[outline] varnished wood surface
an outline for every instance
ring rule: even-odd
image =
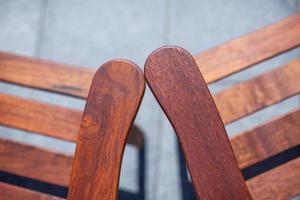
[[[290,199],[300,194],[300,157],[282,165],[253,178],[247,181],[247,185],[252,195],[255,200],[285,200]]]
[[[253,129],[231,139],[231,143],[240,168],[243,169],[262,160],[299,144],[300,140],[299,134],[300,126],[299,122],[300,114],[299,109],[257,127],[254,127]],[[60,153],[27,145],[12,141],[0,140],[0,170],[54,184],[68,187],[70,176],[73,157],[64,155]]]
[[[94,72],[78,67],[64,64],[60,64],[55,62],[38,59],[31,58],[27,57],[4,52],[0,52],[0,80],[15,84],[22,85],[29,87],[36,88],[53,92],[61,93],[67,95],[75,96],[81,98],[86,98],[88,93]]]
[[[97,199],[116,199],[117,195],[121,165],[126,139],[129,131],[137,112],[145,89],[144,76],[137,66],[127,61],[119,60],[115,60],[104,64],[99,68],[94,77],[88,97],[82,120],[78,138],[72,170],[68,196],[68,200]]]
[[[203,52],[195,55],[195,59],[207,83],[211,83],[248,67],[252,65],[260,62],[300,45],[300,13],[294,15],[273,24],[260,29],[254,32],[232,40]]]
[[[80,125],[82,113],[81,111],[67,108],[55,105],[48,104],[26,99],[4,94],[0,94],[0,124],[10,127],[16,128],[27,131],[38,133],[65,140],[72,141],[76,141]]]
[[[287,98],[296,94],[300,93],[300,59],[297,59],[283,66],[274,69],[264,73],[256,77],[246,81],[241,82],[214,95],[213,96],[215,102],[217,106],[223,121],[226,124],[250,114],[263,108],[271,105]]]
[[[224,123],[226,124],[242,117],[250,114],[258,110],[282,100],[299,92],[300,82],[298,78],[300,75],[300,60],[296,59],[288,64],[268,72],[252,79],[239,83],[232,87],[218,93],[213,96]],[[34,59],[7,53],[0,52],[0,80],[5,80],[9,82],[40,88],[54,92],[62,92],[68,95],[74,95],[81,98],[86,98],[87,92],[91,82],[92,72],[83,69],[41,60]],[[51,71],[41,80],[41,73]],[[81,74],[84,80],[78,83],[77,80],[81,79]],[[54,85],[62,85],[65,84],[65,87],[57,87]],[[57,68],[59,70],[53,70],[53,67]],[[19,77],[18,72],[23,75]],[[73,76],[66,76],[66,74],[70,74]],[[299,83],[299,84],[290,84],[292,83]],[[77,91],[73,89],[77,87]],[[60,88],[65,88],[62,90],[58,89]],[[239,106],[234,106],[238,104]],[[78,124],[76,128],[78,129]]]
[[[203,71],[203,76],[209,83],[245,68],[253,64],[264,60],[272,56],[299,45],[298,36],[296,39],[294,35],[299,33],[299,23],[294,24],[299,21],[299,14],[286,19],[276,24],[267,27],[260,30],[224,44],[195,56],[197,63],[199,63],[199,60],[204,62],[208,69]],[[14,82],[18,84],[57,92],[82,98],[87,96],[89,86],[93,75],[93,71],[83,70],[79,68],[74,68],[70,66],[41,60],[30,59],[25,57],[20,57],[10,54],[0,52],[0,79],[8,82]],[[257,130],[249,131],[247,135],[256,132],[250,137],[241,137],[239,143],[242,146],[236,148],[240,150],[235,150],[235,146],[234,141],[238,141],[236,137],[231,141],[235,152],[241,152],[237,157],[240,167],[245,167],[252,163],[257,161],[270,155],[269,153],[273,153],[286,148],[290,145],[294,145],[298,141],[296,135],[291,135],[297,139],[291,141],[289,136],[282,136],[282,127],[272,123],[272,126],[266,126],[265,131],[260,130],[259,133],[266,132],[268,127],[276,133],[280,132],[280,135],[275,134],[275,141],[269,140],[265,141],[265,136],[257,136]],[[238,112],[236,117],[230,106],[223,109],[219,107],[220,103],[216,102],[221,114],[228,112],[224,118],[226,123],[233,121],[237,118],[244,115],[239,113],[246,113],[246,115],[252,112],[252,106],[249,112],[246,108],[243,112]],[[244,44],[248,47],[249,43],[246,41],[260,41],[253,46],[263,52],[261,56],[252,51],[245,52],[242,48]],[[257,144],[258,139],[266,142],[271,146],[271,150],[265,146],[250,149],[251,144]],[[294,134],[296,129],[287,122],[282,125],[284,130],[288,130],[292,129],[292,134]],[[39,79],[40,72],[47,72],[46,81]],[[279,42],[274,46],[272,42],[280,40],[280,37],[285,37],[290,39],[283,42]],[[270,40],[261,42],[262,35],[267,35]],[[279,143],[282,139],[286,139],[284,145],[274,146],[272,145]],[[226,59],[227,55],[235,57],[239,52],[238,59]],[[18,75],[21,69],[26,76],[21,79]],[[54,66],[58,67],[59,71],[52,71],[52,73],[48,73]],[[218,55],[220,59],[210,59],[210,56]],[[295,84],[286,85],[295,89]],[[247,105],[248,100],[242,103],[238,105]],[[85,79],[78,84],[79,77]],[[233,67],[228,67],[231,63],[235,63]],[[72,77],[64,76],[66,74],[72,74]],[[41,66],[41,71],[35,70]],[[223,103],[228,101],[223,97]],[[270,102],[267,98],[263,102]],[[278,132],[273,126],[279,128]],[[293,78],[298,78],[293,73]],[[7,80],[5,80],[4,76],[8,76]],[[72,141],[73,133],[71,137],[68,136]],[[243,89],[238,92],[243,93]],[[283,95],[279,91],[278,95]],[[234,105],[231,101],[229,104]],[[265,45],[268,43],[273,45]],[[270,101],[274,102],[274,98]],[[260,102],[256,102],[258,105]]]
[[[6,126],[23,130],[53,137],[65,140],[74,142],[76,141],[80,125],[82,115],[82,111],[77,110],[55,105],[43,103],[10,95],[4,94],[0,94],[0,124]],[[134,126],[131,131],[127,140],[128,143],[133,144],[139,147],[139,148],[143,148],[143,133],[138,127]]]
[[[151,54],[148,58],[145,65],[145,74],[147,82],[171,123],[179,139],[181,145],[183,149],[196,195],[198,199],[252,199],[239,168],[233,152],[222,121],[204,80],[192,56],[184,50],[178,47],[162,47]]]
[[[255,200],[265,199],[284,200],[289,199],[299,194],[300,190],[300,179],[298,178],[300,175],[300,170],[298,170],[300,167],[300,158],[289,162],[269,171],[264,174],[258,176],[251,179],[246,182]],[[56,197],[34,191],[19,187],[0,182],[0,199],[3,200],[63,200],[63,198]]]
[[[240,83],[232,87],[218,93],[213,96],[224,123],[226,124],[239,118],[247,115],[268,105],[275,103],[292,95],[300,92],[300,84],[294,84],[299,82],[300,70],[300,61],[298,59],[284,66],[277,68],[252,79]],[[7,95],[1,94],[0,99],[1,104],[0,111],[0,123],[6,125],[55,137],[68,140],[75,141],[82,113],[78,111],[57,106],[40,103],[28,100],[15,98]],[[129,142],[135,142],[130,135]]]
[[[7,184],[2,182],[0,182],[0,199],[3,200],[63,200],[63,198],[61,198],[49,195],[35,191],[12,185]]]
[[[0,170],[3,171],[38,180],[62,186],[68,186],[71,172],[73,157],[62,154],[57,152],[39,148],[24,144],[7,140],[0,140]]]
[[[300,109],[297,109],[282,116],[275,118],[270,121],[258,126],[259,127],[254,127],[250,130],[243,133],[231,139],[231,144],[233,149],[240,168],[243,169],[247,167],[286,150],[290,148],[294,147],[300,144]]]
[[[231,74],[239,71],[264,60],[300,45],[300,13],[298,13],[271,25],[262,28],[258,30],[200,53],[194,56],[197,64],[199,66],[205,80],[210,83],[223,78]],[[93,70],[89,71],[80,67],[76,67],[65,64],[60,64],[50,61],[36,59],[4,52],[0,52],[0,80],[8,82],[51,91],[71,95],[82,98],[86,98],[94,72]],[[57,70],[52,70],[54,66]]]

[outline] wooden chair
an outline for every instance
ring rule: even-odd
[[[146,79],[151,89],[170,121],[179,139],[189,170],[195,194],[198,199],[290,199],[300,194],[300,108],[296,109],[242,133],[228,140],[223,124],[228,124],[287,98],[299,94],[300,90],[300,60],[298,59],[245,81],[238,83],[211,96],[206,85],[284,52],[300,45],[300,14],[296,14],[275,24],[268,26],[257,31],[208,50],[193,57],[186,51],[178,47],[164,47],[153,52],[148,58],[145,65],[145,73]],[[272,168],[265,169],[244,181],[240,171],[244,171],[269,162],[278,163]],[[276,161],[280,157],[288,157],[282,162]]]
[[[61,64],[0,52],[0,80],[9,83],[61,94],[87,100],[84,112],[55,105],[51,105],[6,94],[0,94],[0,124],[6,126],[56,138],[77,143],[76,151],[70,183],[71,168],[73,161],[73,157],[62,153],[36,147],[30,145],[4,139],[0,139],[0,171],[9,175],[26,178],[48,184],[49,187],[57,186],[70,187],[68,199],[116,199],[117,195],[121,162],[126,141],[138,147],[143,153],[144,143],[142,132],[137,127],[133,128],[127,140],[127,135],[135,117],[143,95],[145,85],[142,73],[135,64],[122,60],[114,60],[104,64],[96,73],[82,69]],[[0,200],[13,199],[63,199],[59,197],[11,184],[7,182],[0,182]],[[95,75],[92,83],[93,73]],[[138,194],[136,198],[142,197]],[[91,86],[89,96],[88,91]]]

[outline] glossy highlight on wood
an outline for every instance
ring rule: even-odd
[[[126,139],[141,102],[145,87],[144,77],[142,73],[135,64],[124,60],[113,60],[102,65],[97,71],[94,77],[87,100],[79,132],[73,165],[69,190],[68,200],[97,199],[117,199],[117,194],[121,165]]]
[[[289,63],[268,71],[255,77],[245,81],[240,82],[213,95],[213,97],[221,116],[224,124],[227,124],[253,113],[273,104],[277,103],[300,92],[300,59],[295,59]]]
[[[193,58],[188,52],[181,48],[177,47],[167,46],[154,51],[148,58],[145,64],[145,74],[147,82],[171,123],[178,137],[184,153],[190,173],[195,192],[198,199],[252,199],[239,168],[232,149],[220,116],[203,78]]]
[[[0,52],[0,80],[6,82],[24,86],[48,91],[73,96],[80,98],[86,98],[92,81],[93,75],[95,72],[81,67],[68,65],[45,60],[32,58],[28,57],[5,52]]]
[[[0,94],[0,124],[9,127],[27,131],[60,139],[73,142],[76,142],[80,125],[82,115],[82,111],[51,104],[44,103],[19,97],[14,96],[6,94]],[[141,149],[144,147],[143,140],[143,133],[137,126],[133,126],[127,139],[127,143],[132,144]]]

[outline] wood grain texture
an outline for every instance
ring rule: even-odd
[[[195,55],[195,59],[207,83],[211,83],[241,70],[291,49],[300,45],[300,13],[299,13],[268,26],[254,32],[232,40],[203,52]]]
[[[291,147],[298,145],[300,140],[299,135],[300,125],[299,123],[300,113],[298,109],[283,116],[247,131],[242,134],[231,139],[231,143],[240,168],[243,169],[262,160],[285,150]],[[60,153],[38,148],[33,146],[11,141],[0,141],[0,170],[26,177],[27,177],[54,184],[68,187],[70,179],[71,168],[73,157],[71,156],[64,155]]]
[[[80,125],[82,115],[82,111],[77,110],[59,106],[50,104],[43,103],[18,97],[13,96],[5,94],[0,94],[0,124],[5,126],[19,129],[40,134],[65,140],[73,142],[76,142]],[[130,144],[136,145],[139,149],[143,148],[143,133],[138,127],[134,126],[130,132],[127,142]]]
[[[148,58],[145,65],[145,74],[147,82],[171,123],[178,137],[185,156],[191,177],[194,190],[198,199],[252,199],[239,168],[233,152],[222,121],[204,80],[192,56],[184,50],[178,47],[162,47],[151,54]]]
[[[61,198],[49,195],[35,191],[12,185],[1,182],[0,183],[0,199],[3,200],[63,200],[63,198]]]
[[[101,66],[97,71],[94,77],[88,97],[82,120],[78,138],[72,170],[68,198],[70,200],[79,199],[77,200],[88,199],[116,199],[117,195],[121,165],[126,139],[131,126],[135,117],[144,93],[145,85],[143,73],[138,68],[135,64],[122,60],[113,60]]]
[[[7,140],[0,140],[0,170],[3,171],[34,179],[62,186],[68,186],[71,172],[73,157],[62,154],[57,152],[39,148],[24,144]]]
[[[39,59],[36,59],[4,52],[0,52],[0,80],[7,82],[25,86],[44,90],[82,98],[86,98],[91,84],[94,71],[90,71],[79,67],[63,64],[53,62]]]
[[[252,79],[245,81],[239,83],[216,94],[213,97],[221,116],[224,123],[227,124],[273,104],[283,100],[300,92],[300,59],[297,59],[283,66],[274,69],[264,73]]]
[[[76,141],[80,125],[82,113],[81,111],[67,108],[55,105],[48,104],[4,94],[0,94],[0,124],[10,127],[32,132],[38,133],[49,136],[65,140],[72,141]]]
[[[243,169],[254,164],[259,162],[267,158],[277,154],[300,144],[300,109],[297,109],[282,116],[275,118],[270,121],[243,133],[231,139],[231,144],[233,149],[240,168]]]
[[[269,171],[255,177],[247,181],[247,185],[252,195],[255,200],[285,200],[290,199],[300,194],[300,158],[297,158]]]
[[[251,33],[225,43],[198,54],[194,56],[195,60],[201,71],[207,83],[211,83],[260,62],[300,45],[300,13],[298,13],[271,25],[265,27]],[[35,59],[10,53],[0,52],[0,80],[12,83],[70,95],[82,98],[86,98],[94,72],[86,70],[81,67],[76,67],[65,64],[60,64],[53,62],[39,59]],[[46,76],[41,76],[41,73],[46,74]],[[59,70],[52,70],[53,67]],[[19,76],[21,71],[22,77]]]

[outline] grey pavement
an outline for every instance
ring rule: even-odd
[[[264,0],[238,1],[212,0],[208,1],[198,0],[185,1],[175,0],[134,0],[112,1],[94,0],[87,1],[81,0],[0,0],[0,50],[82,66],[95,69],[103,63],[110,59],[117,58],[129,59],[135,62],[142,68],[146,58],[153,50],[163,45],[172,44],[181,46],[195,54],[234,38],[250,32],[300,11],[300,0]],[[147,144],[146,149],[146,199],[169,200],[181,199],[182,189],[180,183],[177,142],[172,128],[148,87],[135,123],[144,130]],[[226,126],[229,136],[231,137],[252,126],[299,106],[299,96],[295,96],[257,113]],[[210,90],[214,93],[241,81],[246,80],[265,71],[285,63],[294,58],[300,57],[300,52],[299,48],[283,54],[263,63],[218,82],[210,85]],[[83,109],[84,101],[71,98],[28,89],[24,90],[7,84],[0,84],[0,92],[8,93],[79,109]],[[58,141],[58,140],[0,127],[0,136],[62,151],[72,155],[74,151],[74,144]],[[120,188],[135,193],[138,189],[136,170],[138,159],[136,149],[127,145],[125,152],[121,173]]]

